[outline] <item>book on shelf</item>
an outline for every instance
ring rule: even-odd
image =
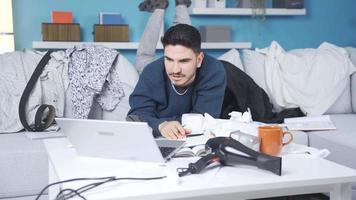
[[[174,156],[175,157],[190,157],[199,156],[203,156],[207,155],[207,152],[205,150],[205,145],[196,145],[198,146],[190,147],[185,147],[179,150]]]
[[[100,24],[107,25],[117,25],[124,24],[124,21],[121,14],[120,13],[110,12],[100,12],[99,18]]]
[[[287,118],[284,121],[285,125],[288,129],[289,130],[296,130],[307,131],[326,130],[336,130],[335,126],[331,120],[329,115],[324,115],[322,116],[316,116],[308,117],[310,116],[305,117]]]
[[[52,11],[51,15],[52,23],[58,23],[69,24],[73,23],[73,17],[72,12],[68,11]]]

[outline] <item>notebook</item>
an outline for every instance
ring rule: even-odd
[[[335,126],[331,120],[329,115],[324,115],[322,116],[304,117],[288,118],[284,119],[284,122],[288,130],[297,130],[308,131],[327,130],[336,130]]]
[[[105,158],[135,161],[152,162],[164,162],[170,159],[178,150],[184,146],[185,141],[178,140],[154,139],[151,128],[144,122],[109,121],[103,120],[75,119],[62,118],[55,118],[60,128],[60,132],[67,136],[79,156],[84,156]]]

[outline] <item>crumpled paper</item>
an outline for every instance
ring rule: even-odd
[[[216,119],[207,113],[204,114],[204,130],[210,132],[217,137],[220,136],[224,137],[228,137],[229,136],[231,132],[238,131],[256,136],[258,135],[257,130],[258,130],[258,126],[262,124],[263,123],[257,122],[253,122],[252,119],[249,109],[248,110],[248,111],[243,113],[235,111],[229,113],[230,119]]]
[[[252,118],[251,113],[249,107],[247,112],[240,113],[242,112],[233,111],[228,114],[230,116],[230,120],[232,120],[236,122],[241,122],[248,123],[252,122]]]
[[[229,113],[230,119],[216,119],[207,113],[204,114],[204,120],[203,127],[205,133],[210,133],[210,138],[211,136],[220,137],[229,137],[232,132],[238,131],[258,137],[258,127],[264,123],[252,121],[250,110],[246,111],[248,112],[243,113],[234,111]],[[323,158],[327,157],[330,153],[330,151],[326,149],[319,149],[312,147],[307,147],[309,146],[293,143],[284,146],[282,149],[281,155],[292,154],[304,154],[310,157],[319,157]]]
[[[330,151],[326,149],[319,149],[312,147],[307,147],[309,146],[294,143],[290,143],[290,144],[284,146],[282,149],[281,155],[294,154],[304,154],[310,157],[317,157],[326,158],[330,153]]]

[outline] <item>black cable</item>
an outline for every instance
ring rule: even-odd
[[[97,182],[86,185],[76,190],[70,189],[68,189],[72,191],[73,192],[66,195],[68,196],[63,196],[63,199],[69,199],[75,196],[79,196],[83,198],[81,199],[85,199],[85,198],[81,196],[81,193],[99,186],[105,183],[114,181],[115,179],[115,177],[111,178],[107,180],[101,182]]]
[[[61,190],[57,195],[55,199],[61,200],[61,199],[65,200],[66,199],[65,194],[63,196],[63,192],[64,193],[67,191],[73,192],[74,193],[79,197],[84,200],[86,200],[86,198],[85,198],[81,195],[75,190],[71,189],[63,189],[65,190]]]
[[[163,177],[159,177],[141,178],[129,178],[131,177],[123,178],[118,178],[110,179],[105,181],[93,183],[87,185],[80,188],[76,190],[75,191],[75,192],[80,194],[86,191],[94,188],[106,183],[111,182],[117,181],[120,180],[153,180],[165,178],[167,176],[161,176]],[[75,194],[71,194],[70,196],[65,198],[66,199],[72,198],[73,197],[77,195]],[[78,191],[82,189],[84,190],[82,191]],[[88,187],[90,187],[89,188],[85,188]],[[91,187],[88,186],[93,186]]]
[[[78,193],[79,195],[84,192],[99,186],[109,182],[112,182],[120,180],[152,180],[165,178],[165,176],[162,177],[158,177],[144,178],[129,178],[131,177],[124,178],[114,178],[110,179],[100,182],[92,183],[84,186],[76,190],[71,194],[66,194],[69,196],[64,196],[64,199],[69,199],[75,196],[77,196]],[[85,199],[84,196],[83,198]],[[81,190],[83,191],[80,191]]]
[[[65,183],[77,181],[99,180],[103,180],[101,181],[88,184],[80,188],[75,190],[70,188],[61,190],[56,196],[56,200],[64,199],[68,199],[77,196],[81,198],[82,199],[87,199],[80,194],[84,192],[99,186],[109,182],[112,182],[122,180],[154,180],[166,178],[166,176],[154,177],[142,178],[130,177],[116,178],[115,176],[112,176],[108,177],[88,178],[77,178],[60,181],[52,183],[43,188],[36,198],[36,200],[38,200],[43,193],[49,188],[52,186]],[[68,191],[70,191],[66,194],[64,194]]]
[[[99,180],[111,178],[116,178],[112,176],[113,177],[107,177],[91,178],[78,178],[70,179],[62,181],[57,181],[59,182],[52,183],[43,188],[39,194],[36,198],[36,200],[38,200],[43,193],[50,187],[56,185],[69,182],[78,181],[96,180]]]

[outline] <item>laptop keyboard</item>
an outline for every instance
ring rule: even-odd
[[[163,157],[164,158],[165,158],[177,148],[174,147],[159,147],[160,150]]]

